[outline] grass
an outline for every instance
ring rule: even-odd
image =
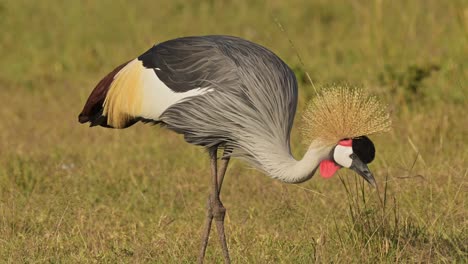
[[[182,137],[160,128],[142,125],[119,131],[78,125],[77,116],[89,93],[99,79],[120,63],[140,54],[156,42],[184,35],[227,34],[240,36],[265,45],[279,55],[295,70],[300,82],[300,112],[314,93],[304,74],[308,71],[316,86],[347,83],[369,89],[390,106],[395,128],[389,133],[373,137],[377,150],[377,158],[371,165],[379,186],[378,191],[370,188],[351,172],[341,171],[338,176],[326,181],[317,176],[302,185],[283,184],[250,169],[241,162],[234,161],[223,186],[222,199],[228,210],[226,219],[229,249],[234,263],[352,263],[421,262],[462,263],[468,261],[467,198],[467,128],[465,119],[468,72],[468,5],[463,1],[299,1],[271,1],[267,3],[246,1],[201,1],[190,3],[183,1],[56,1],[36,2],[20,1],[0,1],[0,145],[0,261],[8,263],[89,263],[188,263],[196,260],[205,213],[204,208],[209,189],[209,163],[205,150],[185,144]],[[208,247],[207,263],[222,262],[222,255],[216,240],[212,238]],[[300,118],[296,118],[292,141],[295,155],[299,157],[305,150],[299,135]],[[285,32],[280,30],[274,19],[283,25]],[[300,54],[305,65],[300,64],[296,52]],[[291,48],[288,37],[293,41],[296,49]]]

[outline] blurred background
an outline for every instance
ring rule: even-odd
[[[292,137],[292,145],[296,157],[300,157],[308,146],[302,145],[299,131],[302,108],[315,95],[306,77],[307,71],[317,87],[341,84],[364,87],[389,106],[394,124],[392,132],[373,137],[377,150],[377,158],[371,165],[379,185],[379,190],[369,188],[355,174],[344,171],[332,179],[325,180],[317,176],[304,184],[288,185],[269,178],[240,162],[234,162],[227,175],[222,195],[227,211],[226,219],[228,243],[233,261],[238,263],[467,262],[467,152],[468,4],[463,0],[443,1],[358,1],[295,0],[287,1],[134,1],[112,0],[52,1],[0,0],[0,259],[6,262],[73,262],[183,263],[196,261],[205,212],[205,201],[209,191],[209,160],[203,149],[186,144],[180,136],[155,126],[139,124],[124,130],[90,128],[77,122],[77,117],[89,94],[99,80],[118,65],[141,54],[156,43],[181,36],[213,34],[235,35],[266,46],[279,56],[294,70],[300,85],[300,100]],[[208,247],[207,263],[222,262],[222,256],[217,240],[212,238]]]

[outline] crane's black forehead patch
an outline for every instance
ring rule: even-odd
[[[362,137],[353,138],[352,143],[352,148],[354,153],[358,156],[361,161],[367,164],[373,161],[375,157],[375,149],[374,145],[371,140],[367,137],[365,136],[360,136]]]

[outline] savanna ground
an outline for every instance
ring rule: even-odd
[[[237,35],[262,44],[274,51],[294,69],[300,82],[300,105],[293,132],[292,143],[295,156],[300,157],[306,149],[300,138],[300,112],[314,93],[304,73],[309,72],[317,87],[345,83],[366,88],[389,106],[394,123],[392,132],[372,137],[379,152],[371,167],[378,182],[378,191],[369,187],[354,173],[343,170],[329,181],[317,176],[304,184],[288,185],[269,178],[240,162],[233,162],[223,186],[222,198],[228,211],[226,220],[229,249],[235,263],[293,263],[468,262],[467,152],[468,4],[464,1],[278,1],[120,1],[25,1],[1,0],[0,8],[0,262],[21,263],[190,263],[196,260],[205,213],[205,204],[209,189],[209,161],[203,149],[186,144],[181,136],[157,127],[139,124],[125,130],[91,129],[77,122],[77,117],[89,93],[98,80],[119,64],[142,53],[156,42],[186,35],[221,34]],[[221,262],[223,257],[214,236],[210,241],[207,256],[207,263]],[[283,24],[283,32],[274,19]]]

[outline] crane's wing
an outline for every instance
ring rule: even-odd
[[[222,52],[218,44],[221,40],[224,44],[232,38],[221,36],[212,37],[207,36],[203,37],[185,37],[167,41],[156,45],[137,58],[143,62],[144,67],[154,69],[159,79],[173,91],[177,93],[186,92],[193,89],[208,87],[220,87],[230,82],[236,82],[236,77],[235,68],[232,61],[227,58]]]
[[[208,91],[212,91],[224,87],[232,86],[237,80],[233,61],[227,58],[219,47],[218,42],[232,41],[237,38],[219,36],[208,36],[204,37],[187,37],[171,40],[155,45],[136,59],[123,64],[118,67],[101,80],[92,92],[79,118],[80,123],[90,122],[92,126],[98,125],[106,127],[123,128],[130,126],[139,121],[151,121],[158,122],[161,114],[172,105],[190,97],[201,95]]]

